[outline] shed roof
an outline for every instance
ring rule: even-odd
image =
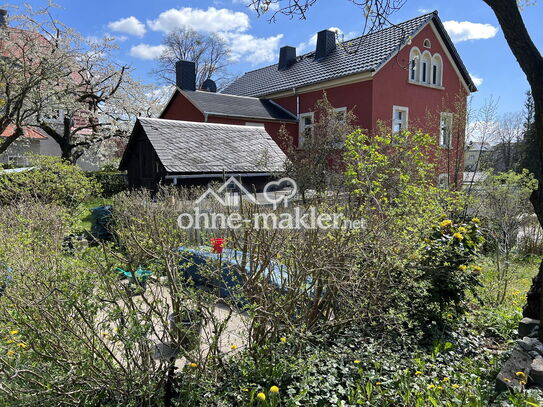
[[[135,133],[140,125],[152,145],[159,159],[168,173],[184,174],[191,173],[266,173],[282,171],[286,156],[263,127],[218,124],[148,118],[139,118],[136,124]],[[127,157],[131,151],[129,142],[121,163],[121,169],[125,169]]]

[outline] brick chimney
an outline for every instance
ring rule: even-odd
[[[322,60],[327,57],[330,53],[336,49],[336,33],[332,31],[328,30],[324,30],[317,33],[317,42],[315,56],[315,60]]]
[[[180,90],[196,91],[196,75],[195,64],[194,62],[181,60],[181,61],[176,62],[176,85]]]

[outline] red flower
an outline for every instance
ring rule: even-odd
[[[213,253],[222,253],[224,248],[225,240],[224,238],[213,238],[210,240],[213,247]]]

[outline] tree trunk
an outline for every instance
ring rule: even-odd
[[[3,142],[0,145],[0,154],[4,153],[14,141],[16,141],[18,138],[23,136],[23,129],[19,126],[17,126],[14,132],[11,136],[4,138]]]
[[[516,0],[484,0],[493,10],[499,22],[509,46],[526,76],[531,88],[535,107],[535,120],[536,136],[539,143],[539,162],[543,164],[543,82],[541,78],[543,71],[543,58],[533,42],[525,26]],[[541,303],[543,276],[543,262],[527,296],[527,303],[524,309],[524,315],[538,320],[543,312]],[[536,174],[539,181],[537,190],[532,194],[531,199],[535,212],[541,225],[543,226],[543,174]],[[540,339],[543,339],[543,329],[540,329]]]

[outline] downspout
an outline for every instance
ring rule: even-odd
[[[204,112],[204,122],[207,123],[208,121],[208,113]]]
[[[293,87],[293,92],[295,96],[296,94],[296,115],[299,120],[300,111],[299,96],[295,87]]]

